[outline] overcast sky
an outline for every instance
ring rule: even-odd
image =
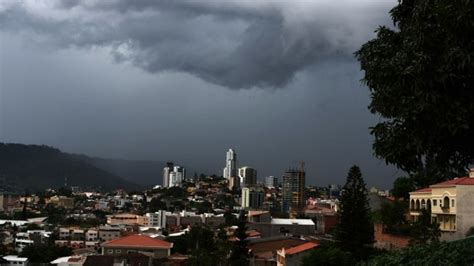
[[[344,182],[349,166],[359,164],[369,185],[387,187],[402,173],[373,157],[371,136],[368,128],[379,120],[366,109],[370,99],[368,91],[360,82],[362,74],[353,54],[362,44],[372,38],[378,25],[390,25],[388,12],[397,2],[393,0],[235,1],[118,0],[40,1],[0,0],[0,141],[51,145],[68,152],[113,158],[157,160],[172,160],[208,173],[222,174],[227,148],[236,148],[240,165],[247,165],[257,168],[260,178],[267,175],[281,176],[284,170],[302,160],[306,162],[308,183],[321,185]]]

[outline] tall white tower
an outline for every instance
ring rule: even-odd
[[[237,177],[237,156],[234,150],[230,148],[226,155],[226,165],[223,171],[223,174],[224,178],[228,179],[231,177]]]

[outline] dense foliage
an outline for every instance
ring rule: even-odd
[[[48,263],[60,257],[69,256],[72,254],[72,250],[67,247],[59,247],[52,244],[43,244],[41,245],[34,245],[26,246],[20,254],[20,256],[28,258],[30,263]]]
[[[355,261],[351,253],[343,251],[336,247],[332,246],[321,246],[312,250],[308,256],[303,259],[302,264],[304,266],[322,265],[331,266],[350,266],[355,265]]]
[[[355,54],[365,72],[363,80],[370,90],[372,100],[369,108],[372,113],[380,115],[383,119],[370,130],[375,138],[373,147],[377,157],[385,159],[387,163],[394,164],[414,177],[418,186],[426,186],[446,178],[463,174],[467,165],[474,157],[474,91],[472,87],[474,83],[474,43],[471,36],[474,31],[474,1],[466,0],[403,0],[390,11],[395,27],[380,27],[377,31],[377,37],[362,46]]]
[[[413,178],[407,177],[400,177],[395,180],[393,184],[393,188],[391,191],[391,193],[394,197],[399,198],[406,200],[410,199],[409,198],[409,192],[416,190],[415,182],[414,182]]]
[[[382,204],[380,212],[381,220],[383,227],[385,232],[395,234],[399,234],[408,235],[411,229],[405,215],[408,209],[408,202],[404,201],[395,201],[391,202]]]
[[[424,244],[434,242],[438,242],[440,235],[441,237],[441,232],[439,228],[439,224],[432,221],[431,212],[426,209],[422,209],[421,215],[419,215],[417,221],[412,224],[411,229],[412,243],[420,244]]]
[[[214,232],[207,227],[193,227],[189,232],[183,235],[174,237],[168,237],[166,240],[174,243],[172,251],[173,253],[177,252],[182,254],[186,254],[190,255],[188,265],[228,265],[228,259],[227,257],[231,248],[226,238],[217,238]]]
[[[432,266],[441,265],[474,265],[474,238],[467,238],[462,240],[451,242],[435,242],[429,245],[414,245],[399,251],[395,251],[374,257],[366,263],[362,263],[361,265],[381,265],[385,266],[406,265],[428,265]]]
[[[374,228],[371,220],[367,194],[367,189],[360,170],[358,166],[352,166],[349,172],[346,183],[343,188],[342,194],[340,201],[339,222],[336,228],[336,239],[339,247],[344,251],[350,252],[359,259],[362,259],[366,257],[371,249],[371,245],[374,241]]]

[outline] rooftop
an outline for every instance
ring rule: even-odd
[[[164,249],[168,249],[172,247],[172,243],[162,240],[143,235],[131,235],[129,236],[123,237],[106,242],[102,245],[105,247],[128,247],[149,248]]]
[[[271,220],[271,224],[280,225],[289,225],[293,224],[302,225],[315,225],[313,221],[310,219],[290,219],[278,218],[274,218]]]
[[[446,186],[465,185],[474,185],[474,178],[466,177],[458,177],[460,178],[456,178],[442,182],[429,186],[432,187],[442,187]]]
[[[312,249],[319,245],[311,242],[309,242],[287,249],[285,252],[285,254],[290,255],[295,254],[311,249]]]

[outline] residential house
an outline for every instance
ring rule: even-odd
[[[169,256],[173,243],[143,235],[131,235],[109,241],[102,244],[103,250],[103,254],[110,255],[119,255],[133,253],[140,253],[148,256],[154,258],[163,258]]]
[[[461,177],[438,183],[425,188],[410,192],[410,215],[412,220],[416,221],[424,208],[429,211],[433,221],[439,223],[439,227],[442,232],[441,240],[450,241],[465,238],[472,228],[474,228],[474,169],[471,169],[468,177]]]

